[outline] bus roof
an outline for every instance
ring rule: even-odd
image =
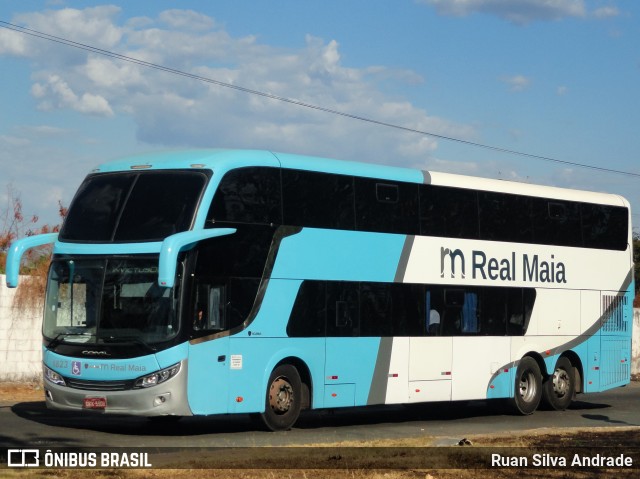
[[[571,201],[580,201],[629,207],[628,201],[619,195],[579,190],[519,182],[438,172],[361,162],[339,160],[259,150],[211,149],[195,149],[153,152],[123,158],[99,165],[92,173],[125,171],[151,169],[210,169],[214,171],[228,171],[229,169],[248,166],[269,166],[330,173],[417,183],[429,184],[559,199]]]

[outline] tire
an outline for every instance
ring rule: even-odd
[[[567,357],[560,357],[557,362],[553,373],[544,381],[542,391],[542,400],[545,406],[554,410],[565,410],[571,403],[575,394],[575,378],[573,365]]]
[[[271,374],[267,386],[265,401],[265,412],[260,415],[262,421],[267,428],[272,431],[279,431],[288,430],[294,425],[298,418],[300,413],[302,402],[302,388],[300,375],[295,367],[287,364],[277,366]]]
[[[520,360],[516,373],[514,395],[512,402],[515,412],[521,415],[530,415],[537,409],[540,403],[542,394],[542,376],[537,362],[532,357],[525,357]]]

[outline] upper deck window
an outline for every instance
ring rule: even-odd
[[[262,167],[247,167],[232,170],[225,174],[217,190],[207,216],[207,221],[212,223],[221,222],[229,222],[253,224],[281,224],[280,170],[276,168]]]
[[[201,194],[207,182],[207,175],[201,172],[174,170],[176,171],[154,171],[98,174],[87,177],[81,186],[72,203],[60,234],[60,240],[67,241],[114,242],[159,241],[173,234],[190,229]]]

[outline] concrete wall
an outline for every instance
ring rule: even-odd
[[[0,275],[0,382],[7,381],[40,381],[42,370],[41,362],[42,358],[42,338],[41,334],[42,312],[40,308],[36,310],[19,310],[13,307],[13,298],[17,290],[6,288],[5,275]]]
[[[0,382],[7,381],[26,381],[39,380],[41,376],[42,341],[41,335],[42,309],[20,311],[13,307],[12,303],[16,290],[7,288],[4,274],[0,276]],[[640,309],[634,310],[633,331],[632,374],[640,374]]]

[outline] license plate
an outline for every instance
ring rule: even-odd
[[[106,409],[107,401],[106,397],[86,397],[83,401],[83,408],[88,409]]]

